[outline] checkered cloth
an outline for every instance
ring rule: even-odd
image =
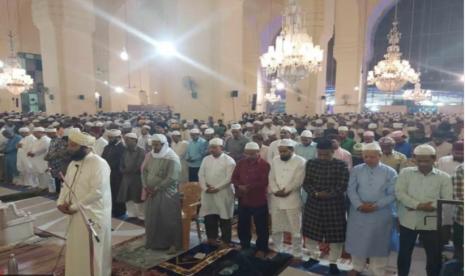
[[[339,243],[345,241],[346,225],[346,200],[345,193],[347,188],[349,177],[349,173],[347,165],[344,161],[333,159],[329,161],[315,159],[307,161],[305,179],[303,185],[304,190],[308,193],[308,196],[304,211],[303,228],[303,235],[313,240],[329,243]],[[323,191],[329,192],[330,197],[326,199],[319,199],[314,196],[315,192],[321,192]]]
[[[454,200],[459,200],[463,202],[464,198],[464,168],[463,164],[462,164],[457,167],[456,172],[452,179],[453,185],[453,196]],[[463,218],[464,212],[463,205],[460,205],[456,207],[454,218],[455,222],[461,225],[463,225],[464,221],[464,216]]]

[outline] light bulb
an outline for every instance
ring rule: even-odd
[[[123,93],[124,91],[124,89],[122,87],[118,86],[114,88],[114,91],[117,93]]]
[[[123,48],[123,50],[120,54],[120,56],[121,60],[126,61],[129,59],[129,56],[125,48]]]

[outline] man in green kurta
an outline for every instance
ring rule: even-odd
[[[353,146],[357,143],[347,135],[349,130],[347,126],[340,126],[338,129],[338,133],[340,138],[341,144],[340,142],[340,147],[350,152],[351,153],[353,153]]]
[[[180,199],[177,187],[181,169],[179,157],[175,153],[169,146],[166,137],[161,134],[156,134],[151,137],[152,149],[142,169],[142,182],[147,196],[145,205],[146,248],[157,250],[168,250],[168,253],[174,253],[182,247],[182,224]]]

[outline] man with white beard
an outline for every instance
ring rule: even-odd
[[[32,168],[32,160],[27,155],[28,152],[31,151],[35,140],[37,140],[36,137],[31,134],[29,128],[24,127],[19,129],[19,133],[23,138],[17,146],[18,147],[17,158],[17,168],[20,173],[20,185],[28,186],[29,187],[33,187],[37,186],[37,178],[34,174]]]
[[[41,127],[35,127],[33,130],[33,134],[36,138],[30,151],[28,151],[27,156],[31,158],[32,166],[33,171],[36,176],[38,180],[35,187],[43,189],[48,189],[50,191],[55,189],[51,176],[47,171],[48,169],[48,162],[44,158],[47,154],[51,139],[45,134],[45,129]]]

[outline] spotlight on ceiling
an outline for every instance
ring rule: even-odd
[[[121,50],[120,56],[121,60],[126,61],[129,59],[129,56],[125,48],[123,48],[122,52]]]
[[[114,91],[117,93],[123,93],[124,91],[124,89],[122,87],[118,86],[114,88]]]
[[[172,56],[176,54],[176,48],[174,44],[170,42],[166,41],[165,42],[161,42],[156,45],[156,47],[159,53],[164,56]]]
[[[95,92],[94,94],[96,99],[98,99],[100,96],[99,92]]]
[[[103,83],[106,85],[110,84],[109,83],[106,79]]]

